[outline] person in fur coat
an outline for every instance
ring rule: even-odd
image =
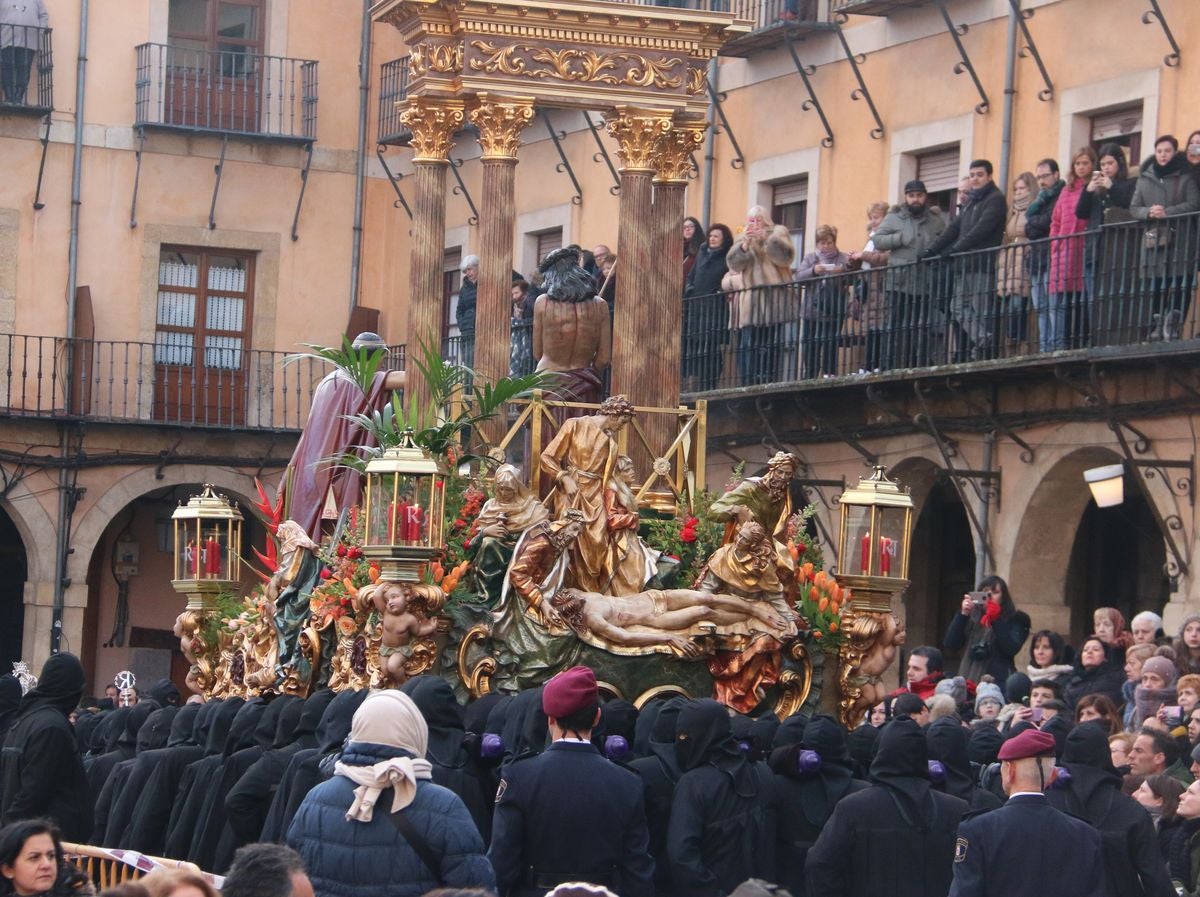
[[[745,231],[728,252],[726,260],[729,270],[740,276],[742,289],[738,292],[733,308],[731,328],[738,331],[738,366],[742,385],[773,382],[783,378],[778,363],[787,328],[784,323],[798,321],[798,289],[782,286],[792,281],[791,267],[795,258],[795,249],[789,230],[781,225],[774,225],[765,207],[755,206],[748,210]]]

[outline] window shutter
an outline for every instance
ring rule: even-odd
[[[956,146],[919,155],[917,159],[917,178],[925,183],[928,194],[958,188],[960,149]]]
[[[1141,133],[1143,126],[1143,108],[1139,106],[1099,113],[1091,117],[1091,136],[1092,142],[1106,141],[1117,137]]]
[[[773,185],[772,207],[777,208],[783,206],[808,201],[808,180],[806,176],[797,179]]]
[[[562,248],[562,229],[559,228],[537,235],[537,259],[539,264],[550,253]]]

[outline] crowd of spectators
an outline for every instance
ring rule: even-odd
[[[874,201],[867,208],[866,240],[861,249],[839,246],[837,227],[820,225],[814,235],[815,252],[798,258],[790,231],[771,222],[768,210],[755,205],[726,255],[727,275],[716,288],[715,277],[687,278],[684,321],[684,369],[697,389],[825,377],[1134,342],[1174,340],[1185,334],[1200,252],[1200,130],[1181,147],[1175,136],[1162,135],[1134,175],[1126,148],[1114,143],[1081,147],[1064,166],[1048,157],[1006,185],[996,184],[990,160],[972,160],[954,209],[937,208],[921,180],[909,180],[897,205]],[[731,343],[737,366],[736,377],[721,377]],[[699,223],[689,218],[690,234],[702,231]]]

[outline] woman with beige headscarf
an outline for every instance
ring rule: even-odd
[[[726,258],[729,271],[740,279],[731,317],[731,327],[738,331],[738,365],[742,385],[771,382],[780,378],[779,360],[786,328],[778,325],[797,321],[797,292],[779,286],[793,281],[791,266],[795,258],[795,247],[787,227],[774,225],[765,207],[753,206],[748,210],[745,231],[728,252]]]
[[[495,878],[480,835],[460,797],[431,781],[432,766],[425,757],[429,729],[412,699],[397,690],[382,690],[371,693],[354,714],[349,738],[335,767],[334,777],[309,791],[287,833],[287,843],[302,855],[316,893],[326,897],[359,897],[370,893],[398,897],[417,897],[439,887],[495,889]]]

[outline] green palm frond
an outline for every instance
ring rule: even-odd
[[[388,354],[386,349],[354,348],[350,339],[343,335],[341,348],[319,346],[315,344],[302,344],[314,351],[306,353],[295,353],[287,355],[284,359],[285,365],[305,359],[313,359],[333,365],[341,370],[356,383],[365,394],[369,392],[375,377]]]

